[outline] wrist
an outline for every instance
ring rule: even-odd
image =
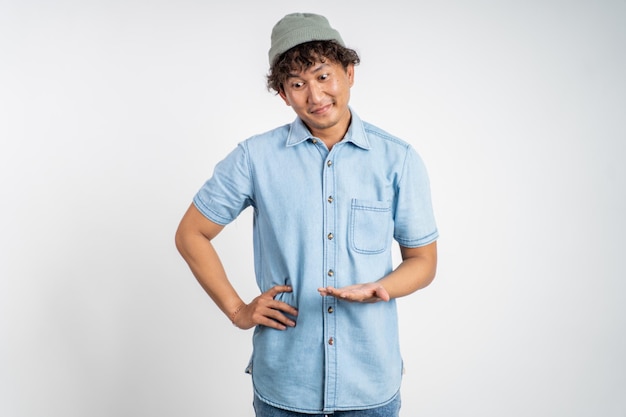
[[[231,313],[229,317],[233,325],[237,326],[235,322],[237,316],[241,311],[243,308],[247,306],[247,304],[246,303],[242,303]]]

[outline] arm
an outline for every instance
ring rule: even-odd
[[[294,322],[288,318],[282,313],[287,313],[296,316],[297,310],[285,303],[273,299],[280,292],[290,292],[291,288],[287,286],[276,286],[255,298],[250,304],[246,304],[237,293],[228,279],[220,259],[212,244],[211,240],[223,230],[224,226],[220,225],[209,220],[192,204],[183,217],[177,230],[175,240],[177,249],[189,266],[192,272],[202,287],[216,304],[231,320],[238,328],[247,329],[259,324],[282,330],[289,326],[295,326]]]
[[[349,301],[362,302],[369,302],[388,301],[392,298],[396,298],[408,295],[429,285],[435,277],[437,261],[437,250],[436,241],[423,247],[413,248],[400,247],[403,261],[395,270],[378,281],[364,284],[359,284],[337,289],[332,287],[321,288],[318,290],[322,296],[332,296]]]

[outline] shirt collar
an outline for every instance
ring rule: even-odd
[[[351,123],[346,134],[341,142],[350,142],[359,147],[366,150],[371,149],[365,132],[365,128],[363,122],[354,111],[350,107],[351,115]],[[291,123],[288,136],[286,142],[286,147],[294,146],[303,142],[313,137],[309,130],[302,120],[298,117]]]

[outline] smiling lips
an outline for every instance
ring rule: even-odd
[[[309,113],[316,115],[320,115],[325,113],[332,107],[333,103],[329,103],[321,107],[317,107],[309,111]]]

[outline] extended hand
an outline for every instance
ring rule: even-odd
[[[242,329],[248,329],[257,325],[261,325],[284,331],[287,327],[294,327],[296,323],[285,315],[285,313],[295,317],[298,313],[297,309],[283,302],[275,300],[276,295],[285,292],[291,292],[292,288],[288,286],[281,285],[272,287],[272,288],[258,296],[250,303],[244,306],[237,311],[233,320],[234,325]]]
[[[389,301],[390,297],[388,293],[381,284],[374,282],[375,283],[357,284],[341,288],[327,287],[318,289],[318,290],[322,296],[332,296],[343,300],[355,302],[370,303],[381,301]]]

